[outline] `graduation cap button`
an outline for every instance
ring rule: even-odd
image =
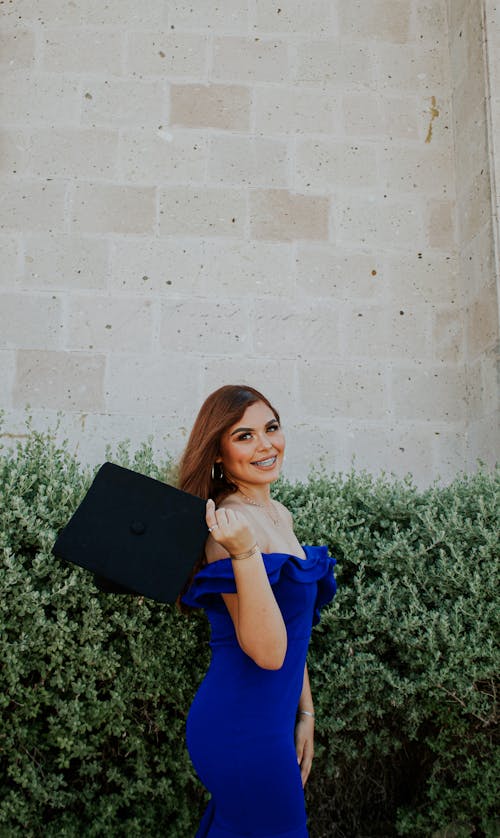
[[[132,533],[139,535],[144,533],[146,529],[146,528],[145,524],[141,521],[132,521],[130,525],[130,529]]]

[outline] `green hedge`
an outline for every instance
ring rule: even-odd
[[[293,512],[300,541],[328,544],[337,561],[338,594],[313,633],[309,663],[317,714],[317,753],[307,792],[311,838],[369,836],[498,836],[500,823],[494,804],[499,781],[496,705],[499,622],[498,589],[500,472],[479,471],[471,477],[460,475],[451,486],[418,491],[410,482],[364,474],[312,475],[306,483],[279,482],[275,493]],[[86,572],[60,563],[50,552],[55,537],[83,496],[96,470],[82,467],[63,445],[55,445],[52,434],[34,432],[29,419],[26,439],[0,455],[0,643],[2,724],[0,730],[0,837],[130,836],[191,838],[206,798],[190,764],[184,742],[184,723],[190,703],[208,663],[207,628],[204,616],[183,617],[174,608],[138,598],[104,595],[94,589]],[[127,440],[106,458],[160,479],[175,480],[173,462],[155,465],[150,440],[131,456]]]

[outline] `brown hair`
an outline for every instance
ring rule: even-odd
[[[215,459],[220,455],[220,444],[223,433],[239,420],[250,405],[261,401],[268,406],[279,422],[280,418],[278,412],[264,395],[252,387],[245,385],[224,385],[208,396],[198,413],[180,463],[178,487],[204,499],[212,498],[216,504],[237,490],[237,486],[228,481]],[[195,566],[188,582],[182,593],[187,589],[194,575],[207,561],[204,553]],[[179,596],[178,604],[182,611],[189,610],[181,604]]]

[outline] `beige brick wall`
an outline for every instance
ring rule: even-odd
[[[421,485],[498,455],[498,218],[500,171],[500,45],[497,4],[490,0],[317,0],[186,2],[166,0],[65,3],[58,0],[19,0],[1,7],[0,56],[0,405],[5,411],[4,437],[9,441],[23,434],[27,404],[38,428],[55,427],[84,461],[102,462],[106,445],[128,437],[134,446],[151,434],[158,454],[179,454],[203,396],[222,383],[244,381],[263,389],[280,408],[289,438],[287,474],[300,477],[321,460],[328,468],[349,469],[353,456],[358,467],[412,474]]]

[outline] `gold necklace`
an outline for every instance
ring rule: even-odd
[[[242,490],[238,488],[238,492],[246,499],[249,504],[253,505],[262,509],[267,512],[272,521],[275,526],[279,526],[280,522],[279,516],[276,520],[267,505],[259,503],[252,498],[246,495]]]

